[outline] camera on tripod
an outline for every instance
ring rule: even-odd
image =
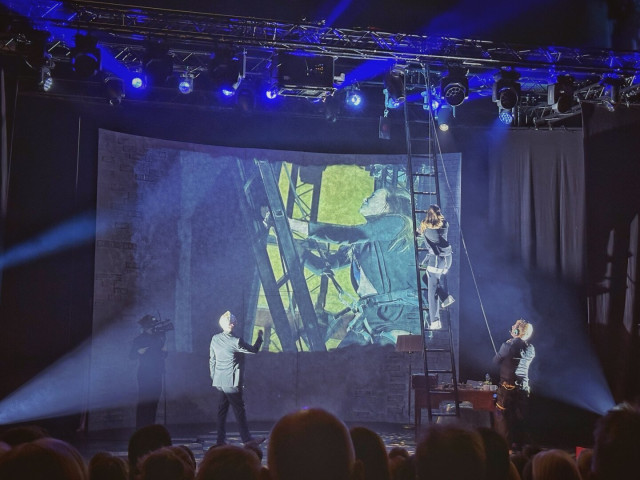
[[[155,316],[149,315],[144,315],[138,322],[144,330],[150,330],[151,334],[156,334],[165,333],[174,330],[174,326],[170,320],[158,320]]]
[[[157,333],[166,333],[166,332],[174,330],[174,326],[170,320],[166,320],[162,321],[159,321],[155,324],[152,327],[152,333],[156,334]]]

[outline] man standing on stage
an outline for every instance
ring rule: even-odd
[[[156,423],[156,415],[159,401],[162,391],[165,366],[165,359],[167,355],[167,349],[165,343],[165,333],[156,329],[159,321],[151,315],[145,315],[138,322],[143,330],[141,334],[134,338],[129,357],[133,360],[138,360],[138,368],[137,375],[139,395],[136,413],[136,429]]]
[[[528,373],[529,367],[535,355],[535,347],[528,342],[533,332],[532,324],[523,319],[518,319],[510,330],[511,338],[503,343],[494,358],[494,362],[500,366],[500,380],[496,402],[496,414],[495,421],[497,430],[504,435],[510,445],[522,446],[525,442],[523,424],[526,413],[530,391]]]
[[[217,389],[219,393],[217,420],[217,445],[226,445],[226,419],[230,404],[234,411],[242,441],[246,444],[251,443],[260,444],[265,438],[252,439],[247,424],[243,392],[243,359],[241,354],[253,354],[258,352],[263,342],[263,333],[260,329],[256,342],[252,346],[232,333],[238,321],[234,315],[227,311],[219,318],[219,324],[223,331],[212,337],[210,347],[210,373],[213,387]]]

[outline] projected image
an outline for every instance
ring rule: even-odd
[[[258,318],[268,318],[260,326],[275,330],[278,342],[271,349],[286,348],[282,340],[288,341],[292,336],[297,350],[322,350],[357,345],[376,345],[396,344],[397,335],[420,332],[411,213],[411,200],[404,184],[404,169],[395,165],[305,167],[283,164],[280,171],[278,193],[287,203],[282,212],[278,197],[266,210],[264,224],[268,231],[268,248],[270,263],[279,278],[289,280],[290,289],[269,291],[269,285],[263,285],[264,302],[259,305]],[[269,316],[260,313],[269,307],[270,298],[272,304],[282,300],[287,319],[277,319],[272,309]],[[303,277],[295,273],[299,263]]]
[[[143,317],[170,324],[172,328],[163,333],[163,396],[200,402],[192,408],[206,410],[204,389],[210,386],[207,362],[211,338],[221,330],[217,320],[228,310],[239,320],[234,333],[253,344],[262,329],[264,333],[263,353],[321,352],[396,344],[398,335],[420,333],[410,196],[406,184],[405,155],[339,155],[218,147],[172,142],[104,131],[100,135],[90,397],[93,424],[132,424],[140,387],[137,375],[139,357],[130,354],[134,340],[143,332]],[[128,417],[114,419],[115,412],[106,409],[99,417],[94,411],[116,405],[127,406]],[[114,384],[123,386],[118,392],[110,388]]]

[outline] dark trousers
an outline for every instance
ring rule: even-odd
[[[219,393],[218,403],[217,424],[217,444],[224,444],[226,437],[226,419],[230,405],[234,412],[238,426],[239,431],[242,441],[245,443],[251,440],[251,436],[248,428],[242,387],[216,387]]]
[[[498,389],[496,401],[496,410],[494,418],[495,429],[504,436],[510,446],[521,447],[529,442],[526,425],[526,418],[528,410],[528,393],[518,387],[511,389],[507,389],[501,384]]]
[[[149,425],[155,424],[158,405],[162,391],[162,378],[161,373],[152,373],[154,374],[143,373],[138,375],[138,383],[139,391],[138,402],[136,412],[136,429]]]

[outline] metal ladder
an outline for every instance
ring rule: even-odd
[[[430,108],[431,104],[431,85],[428,69],[423,66],[419,68],[407,68],[404,78],[404,118],[407,153],[407,177],[412,180],[407,182],[410,188],[414,232],[417,232],[420,224],[431,204],[441,205],[438,177],[438,155],[434,148],[434,140],[436,125],[434,115]],[[414,235],[416,279],[419,290],[418,298],[421,317],[421,335],[423,343],[423,354],[428,417],[430,424],[435,417],[448,416],[460,417],[460,409],[453,337],[449,312],[445,309],[440,309],[441,329],[431,329],[428,321],[429,307],[426,300],[428,288],[426,282],[421,279],[427,272],[421,268],[420,264],[427,250],[421,241],[422,236]],[[452,391],[455,404],[455,412],[444,412],[433,406],[433,402],[446,395],[450,397]],[[445,391],[435,388],[439,384],[449,386]],[[446,282],[446,276],[440,280]],[[436,385],[431,384],[435,380]]]

